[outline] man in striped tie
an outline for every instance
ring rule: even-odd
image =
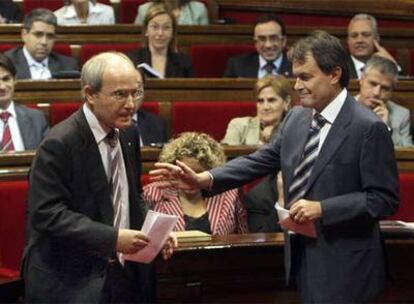
[[[140,231],[146,211],[140,196],[141,186],[139,182],[140,166],[139,135],[136,128],[129,128],[138,103],[143,97],[143,79],[132,63],[125,55],[118,53],[101,53],[86,62],[82,70],[81,82],[84,104],[76,113],[52,129],[39,148],[31,168],[28,207],[28,241],[25,251],[23,273],[26,289],[26,301],[30,303],[136,303],[153,301],[150,297],[152,292],[149,268],[137,263],[125,261],[121,255],[134,253],[144,248],[148,243],[148,237]],[[163,252],[165,258],[169,258],[177,241],[172,237]]]
[[[378,221],[395,213],[399,203],[398,176],[392,141],[386,125],[371,111],[358,103],[346,90],[349,80],[349,73],[346,52],[338,39],[325,32],[318,31],[300,40],[290,49],[296,83],[294,87],[298,92],[302,106],[293,108],[287,115],[278,135],[272,142],[250,155],[232,160],[223,167],[196,174],[181,162],[176,165],[160,163],[152,173],[157,180],[164,181],[165,186],[172,185],[183,188],[203,188],[215,193],[228,190],[275,171],[281,169],[284,183],[285,205],[290,211],[291,218],[298,224],[314,222],[317,234],[316,239],[300,235],[285,234],[285,264],[287,279],[295,280],[301,299],[305,303],[363,303],[376,299],[384,288],[386,273],[383,248]]]

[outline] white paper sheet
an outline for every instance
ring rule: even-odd
[[[141,230],[144,233],[149,237],[150,241],[148,245],[141,250],[134,254],[124,255],[125,260],[127,260],[144,263],[151,263],[158,254],[164,245],[169,235],[173,229],[177,222],[178,218],[177,216],[169,215],[160,213],[150,210],[148,212]]]
[[[315,238],[317,237],[315,226],[313,221],[309,221],[302,224],[299,224],[293,221],[293,220],[289,215],[289,210],[283,208],[277,203],[276,202],[275,207],[277,211],[279,219],[279,222],[283,229],[287,230],[310,237]]]

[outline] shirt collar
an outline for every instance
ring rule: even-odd
[[[9,112],[11,115],[11,117],[15,118],[17,117],[15,109],[15,106],[13,101],[11,101],[9,105],[6,109],[0,109],[0,113],[7,112]]]
[[[23,49],[23,53],[28,63],[29,67],[35,66],[40,67],[48,67],[48,56],[42,61],[40,62],[35,60],[28,51],[24,45]]]
[[[347,91],[345,87],[336,97],[336,98],[325,107],[320,114],[328,121],[328,123],[332,125],[337,117],[345,101],[347,96]]]
[[[78,18],[76,11],[72,3],[71,5],[67,6],[63,16],[66,19]],[[98,14],[102,12],[103,10],[103,8],[97,4],[92,4],[92,2],[90,1],[88,1],[88,14],[90,15],[94,14]]]
[[[84,103],[83,106],[83,111],[85,115],[88,124],[91,129],[95,139],[98,145],[105,139],[108,134],[110,130],[102,125],[98,120],[94,113],[90,110],[86,103]]]
[[[282,64],[283,54],[281,53],[273,62],[275,66],[275,70],[278,71],[279,71],[281,64]],[[265,65],[267,64],[267,60],[265,60],[260,54],[259,57],[259,65],[261,70],[263,70]]]

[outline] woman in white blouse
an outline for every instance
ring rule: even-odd
[[[64,0],[64,6],[54,12],[57,18],[59,25],[73,25],[80,24],[97,25],[114,24],[115,22],[114,10],[111,6],[96,2],[96,0]]]

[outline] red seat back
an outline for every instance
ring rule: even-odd
[[[28,187],[28,181],[1,181],[0,184],[0,260],[0,266],[14,270],[19,270],[22,255],[25,242],[25,223]]]
[[[148,1],[146,0],[121,0],[120,3],[119,9],[120,23],[133,23],[137,14],[138,10],[138,6]]]
[[[228,59],[233,56],[251,52],[255,51],[255,47],[252,45],[236,45],[214,44],[204,44],[202,45],[192,45],[190,48],[189,53],[192,59],[194,71],[196,77],[222,77],[224,73]]]
[[[400,189],[400,205],[398,210],[396,214],[389,218],[391,219],[412,222],[414,221],[414,191],[413,193],[414,185],[414,173],[399,173]]]
[[[227,126],[229,122],[232,118],[246,116],[256,116],[256,104],[253,102],[215,102],[174,102],[172,106],[172,134],[176,135],[182,132],[191,131],[203,132],[209,134],[218,141],[224,137]]]
[[[160,113],[160,107],[158,102],[148,102],[146,101],[141,104],[140,109],[148,111],[153,113],[157,115],[161,114]]]
[[[78,102],[62,103],[56,103],[56,102],[50,104],[50,122],[51,126],[53,126],[69,117],[72,114],[78,110],[82,104],[82,103]]]
[[[81,52],[80,57],[81,65],[82,65],[89,59],[93,56],[103,52],[112,51],[116,51],[120,52],[125,53],[132,50],[137,49],[140,47],[140,43],[126,43],[122,44],[83,44],[81,47]]]

